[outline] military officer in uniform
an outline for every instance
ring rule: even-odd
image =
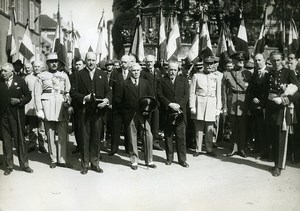
[[[231,143],[233,144],[231,153],[227,154],[228,157],[238,154],[242,157],[246,157],[245,151],[247,134],[246,133],[247,124],[248,106],[249,102],[247,96],[247,91],[250,80],[252,76],[251,72],[250,72],[244,68],[244,63],[245,59],[244,52],[235,52],[232,56],[234,67],[230,72],[224,72],[223,79],[223,97],[224,95],[223,109],[227,110],[227,111],[231,125],[232,134],[231,137]]]
[[[51,160],[50,168],[55,168],[57,165],[63,167],[71,167],[71,165],[67,163],[67,159],[68,121],[68,107],[70,104],[70,99],[69,95],[70,87],[70,82],[68,77],[66,73],[58,71],[58,57],[56,53],[51,53],[47,55],[47,63],[49,70],[41,73],[37,75],[37,79],[35,84],[34,91],[35,102],[37,111],[37,116],[45,121],[45,131],[47,136],[48,142],[48,150]],[[56,146],[55,139],[56,130],[58,135],[57,145]]]
[[[282,56],[279,52],[273,51],[270,56],[270,60],[272,65],[271,71],[270,69],[267,79],[269,83],[268,95],[268,99],[266,103],[266,111],[267,131],[268,136],[270,139],[272,147],[275,165],[271,175],[276,176],[274,177],[280,176],[282,169],[285,169],[286,162],[287,150],[288,134],[293,132],[292,124],[295,123],[295,118],[294,107],[291,103],[300,98],[300,94],[297,87],[298,83],[295,73],[291,70],[283,67],[282,60]]]
[[[205,128],[205,134],[206,154],[210,156],[216,157],[216,155],[213,151],[213,144],[214,122],[216,121],[216,117],[220,114],[220,111],[222,107],[221,96],[221,81],[218,74],[213,70],[214,68],[213,66],[214,62],[213,58],[209,57],[204,59],[204,71],[194,74],[191,82],[190,91],[190,96],[189,100],[190,102],[191,116],[195,123],[196,139],[196,152],[194,155],[195,157],[200,155],[202,151],[203,132]]]

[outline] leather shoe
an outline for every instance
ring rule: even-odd
[[[158,167],[154,164],[147,164],[147,167],[151,168],[155,168]]]
[[[83,169],[79,172],[83,175],[84,175],[88,173],[88,170],[87,169]]]
[[[245,150],[242,150],[238,152],[238,155],[244,158],[248,157],[247,156],[245,152],[243,151]]]
[[[138,166],[139,165],[131,165],[131,169],[133,170],[137,170]]]
[[[206,155],[209,156],[213,157],[217,157],[217,153],[216,155],[215,152],[211,151],[212,152],[207,152]]]
[[[111,156],[113,156],[118,152],[114,151],[110,151],[108,155]]]
[[[197,157],[202,154],[199,152],[195,152],[193,155],[193,157]]]
[[[44,146],[39,146],[38,151],[42,153],[47,153],[47,151]]]
[[[9,168],[4,171],[4,175],[6,176],[10,174],[12,174],[10,173],[14,170],[13,169]]]
[[[98,166],[96,166],[92,165],[91,167],[91,171],[92,170],[98,173],[103,173],[103,170]]]
[[[50,169],[56,168],[57,164],[58,163],[51,163],[49,167],[52,168]]]
[[[74,167],[70,164],[66,163],[58,163],[57,166],[67,168],[72,168]]]
[[[225,155],[227,156],[225,157],[231,157],[238,154],[236,153],[238,152],[234,151]]]
[[[27,173],[33,173],[33,171],[30,167],[27,167],[23,168],[23,172],[24,171]]]
[[[183,167],[188,168],[189,166],[184,160],[183,162],[179,162],[179,164]]]
[[[213,148],[214,148],[218,149],[220,147],[216,144],[218,143],[213,143]]]
[[[275,167],[272,173],[273,176],[276,177],[280,176],[281,174],[281,169],[280,169],[277,167]]]
[[[165,163],[167,165],[171,165],[172,163],[172,162],[167,160]]]
[[[162,151],[163,149],[159,144],[155,144],[154,146],[153,144],[153,149],[156,150]]]

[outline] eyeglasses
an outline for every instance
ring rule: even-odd
[[[295,57],[288,57],[289,60],[295,59]]]
[[[58,63],[58,60],[48,60],[49,63]]]

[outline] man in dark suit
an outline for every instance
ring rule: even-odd
[[[266,133],[266,128],[265,111],[266,103],[268,96],[268,81],[266,80],[268,71],[267,70],[264,56],[261,54],[256,54],[254,58],[255,66],[253,75],[249,84],[249,92],[250,112],[253,117],[254,121],[255,137],[254,148],[255,152],[259,152],[260,154],[258,158],[262,159],[265,158],[270,158],[270,145],[267,140]]]
[[[294,71],[283,67],[282,60],[282,56],[280,52],[273,51],[270,55],[270,59],[272,67],[267,76],[267,80],[269,85],[268,90],[268,99],[266,103],[266,110],[267,132],[268,138],[270,139],[272,147],[275,165],[272,174],[275,178],[276,177],[281,175],[281,170],[285,169],[287,152],[288,134],[293,131],[293,125],[295,122],[295,118],[294,107],[291,103],[298,99],[299,99],[300,95],[299,91],[298,82]]]
[[[139,159],[138,157],[137,138],[138,133],[143,134],[142,138],[144,142],[145,152],[145,160],[146,166],[152,168],[156,168],[156,166],[153,162],[153,156],[152,152],[153,150],[152,146],[153,138],[149,122],[145,120],[141,113],[138,109],[138,103],[140,98],[147,96],[153,96],[153,93],[149,83],[144,79],[140,78],[141,68],[139,64],[135,63],[130,68],[130,75],[131,77],[120,83],[117,88],[115,95],[115,101],[116,105],[122,112],[124,123],[125,130],[127,131],[129,142],[129,151],[131,164],[131,168],[135,171],[138,167],[138,163]]]
[[[154,67],[155,61],[155,57],[152,55],[147,55],[145,59],[146,66],[147,67],[142,70],[141,74],[141,78],[143,78],[147,80],[151,86],[153,90],[154,96],[153,96],[156,100],[157,98],[157,82],[161,77],[161,71],[157,68]],[[153,136],[153,149],[158,150],[163,150],[160,145],[159,142],[159,108],[157,107],[151,114],[150,119],[150,123]]]
[[[100,69],[96,69],[96,55],[93,51],[86,54],[86,67],[75,75],[75,79],[70,92],[72,99],[76,101],[80,122],[80,132],[81,136],[80,139],[81,143],[80,145],[82,168],[81,174],[87,174],[89,165],[91,162],[91,169],[101,174],[104,171],[99,167],[100,151],[100,137],[102,133],[105,113],[105,110],[111,100],[111,90],[109,86],[106,73]]]
[[[189,96],[189,87],[188,80],[182,76],[178,76],[178,63],[170,62],[168,66],[167,74],[159,80],[158,87],[158,98],[162,107],[162,112],[164,115],[165,122],[164,120],[165,131],[164,129],[165,136],[166,154],[167,160],[165,165],[170,165],[173,161],[173,136],[175,132],[176,138],[176,145],[178,157],[178,162],[181,166],[186,167],[190,167],[186,162],[186,122],[187,124],[186,115],[186,107],[188,102]],[[172,113],[183,113],[184,121],[178,122],[178,124],[173,125],[170,118],[169,118]]]
[[[0,119],[1,117],[0,127],[3,143],[5,167],[6,167],[4,175],[9,175],[13,170],[13,149],[12,138],[14,139],[20,166],[25,172],[29,173],[33,173],[33,170],[29,167],[28,160],[27,150],[25,144],[24,132],[25,130],[25,116],[24,105],[28,103],[31,99],[31,94],[23,78],[13,74],[14,68],[12,64],[8,63],[4,63],[1,68],[0,95]]]
[[[68,109],[71,116],[72,126],[74,131],[75,139],[77,145],[75,149],[75,150],[72,151],[72,154],[79,153],[80,151],[80,144],[81,142],[79,141],[80,137],[80,123],[78,117],[78,111],[76,101],[71,101],[71,105]],[[77,72],[82,70],[85,66],[85,63],[83,59],[81,58],[75,58],[73,62],[74,62],[74,67],[72,68],[72,72],[69,76],[70,81],[71,85],[74,83],[75,78],[75,74],[77,74]]]
[[[123,55],[121,59],[121,68],[114,69],[111,74],[109,83],[112,88],[112,129],[111,146],[111,150],[109,154],[111,156],[112,156],[119,151],[118,150],[120,139],[122,128],[123,123],[123,119],[121,111],[118,107],[115,102],[116,90],[117,86],[123,81],[130,77],[129,68],[131,64],[131,57],[127,55]],[[128,151],[128,138],[125,129],[124,134],[124,139],[125,151],[129,152]]]

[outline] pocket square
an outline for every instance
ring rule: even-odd
[[[20,87],[16,87],[16,89],[20,89]]]
[[[99,76],[100,79],[103,77]]]

